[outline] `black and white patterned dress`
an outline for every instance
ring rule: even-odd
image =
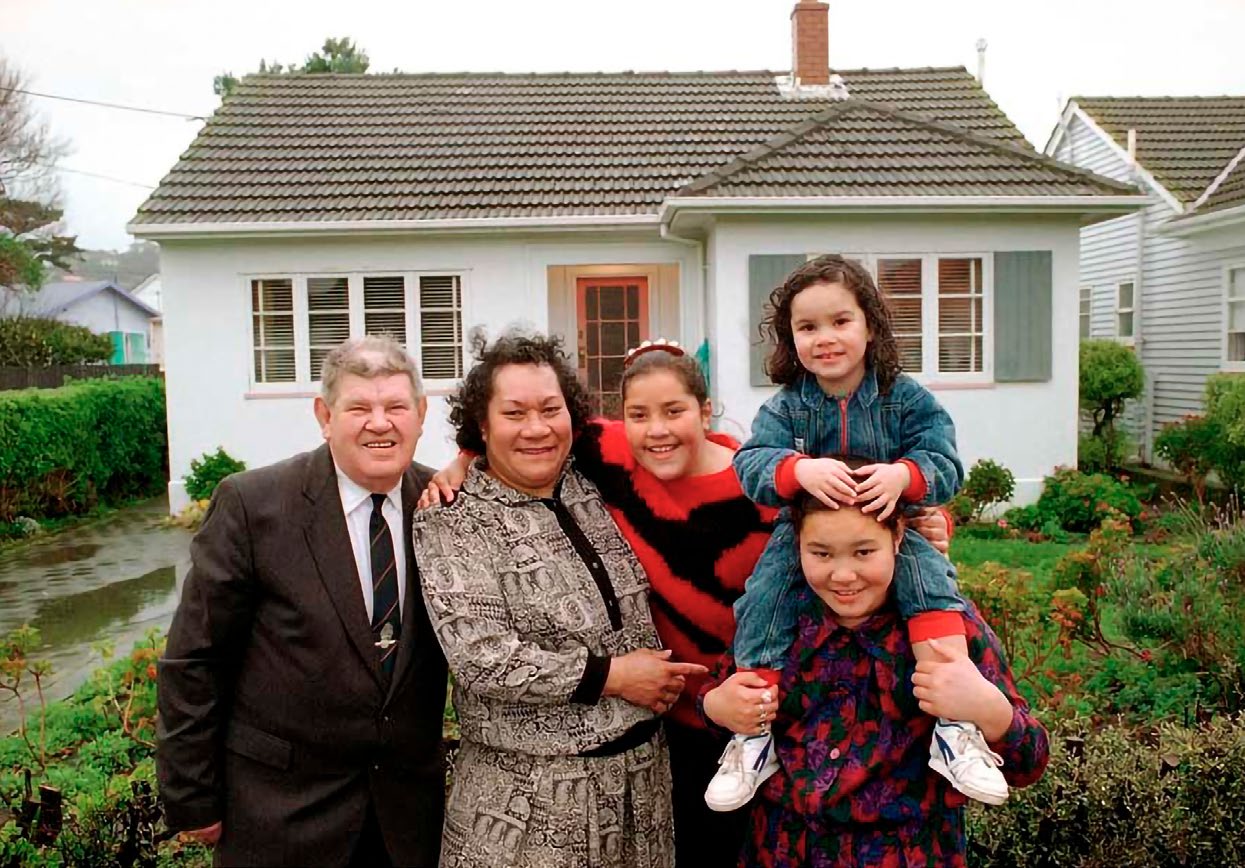
[[[520,493],[488,476],[477,459],[453,505],[415,516],[415,549],[427,609],[454,676],[454,701],[463,734],[443,832],[441,865],[448,868],[664,868],[674,865],[669,766],[664,742],[650,710],[601,694],[611,657],[660,645],[649,613],[647,577],[591,485],[568,464],[553,498],[543,499]]]

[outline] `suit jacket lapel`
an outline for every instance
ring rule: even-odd
[[[304,528],[305,537],[320,576],[346,632],[376,683],[381,684],[373,638],[364,603],[356,564],[336,481],[336,476],[328,445],[318,448],[309,469],[303,493],[310,503],[308,520]]]
[[[396,692],[410,664],[416,643],[420,620],[416,614],[423,605],[418,577],[418,571],[413,548],[412,519],[421,491],[413,468],[404,474],[402,485],[402,505],[403,519],[402,523],[405,552],[406,572],[401,636],[388,697],[392,697]]]

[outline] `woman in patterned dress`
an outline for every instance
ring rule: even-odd
[[[782,769],[761,788],[752,813],[752,833],[740,857],[740,866],[771,868],[904,868],[966,865],[963,807],[967,799],[928,767],[930,734],[937,716],[972,721],[980,727],[1011,786],[1026,786],[1042,776],[1048,757],[1047,734],[1018,693],[997,637],[972,607],[965,613],[970,659],[945,655],[941,661],[917,663],[894,601],[891,584],[902,529],[894,519],[884,523],[850,505],[833,509],[807,496],[792,508],[801,565],[807,582],[796,641],[789,652],[780,687],[780,704],[771,726]],[[754,735],[768,724],[769,708],[739,683],[729,658],[701,695],[705,715],[726,729]],[[852,467],[868,463],[843,459]]]
[[[454,696],[462,737],[443,831],[441,865],[450,868],[668,868],[674,863],[669,763],[658,716],[675,702],[688,675],[704,674],[704,666],[671,661],[660,645],[649,610],[646,577],[591,484],[575,468],[569,449],[589,417],[588,397],[555,339],[510,334],[476,350],[479,360],[450,404],[459,447],[477,454],[458,497],[447,507],[420,513],[415,522],[415,550],[428,611],[454,677]]]

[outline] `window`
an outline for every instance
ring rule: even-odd
[[[912,373],[922,372],[923,352],[922,306],[922,260],[918,258],[912,259],[879,259],[877,261],[877,284],[891,306],[893,330],[898,344],[903,370]]]
[[[293,281],[286,279],[259,279],[251,281],[254,363],[254,382],[259,383],[273,383],[292,382],[296,381],[293,300]]]
[[[1245,265],[1228,269],[1226,277],[1226,308],[1225,315],[1226,333],[1225,356],[1227,362],[1245,363]]]
[[[461,304],[461,279],[455,275],[421,276],[419,282],[421,372],[426,379],[459,378],[463,375]]]
[[[1117,337],[1130,340],[1134,335],[1134,282],[1126,282],[1118,284],[1117,291]]]
[[[463,369],[462,279],[459,274],[386,275],[331,274],[306,276],[257,278],[251,280],[252,334],[254,357],[253,380],[255,384],[317,383],[326,354],[344,340],[366,334],[386,335],[407,346],[419,360],[423,377],[428,380],[461,378]],[[419,348],[409,347],[409,336],[419,335]]]
[[[938,372],[943,373],[978,373],[983,371],[984,332],[983,313],[984,304],[983,265],[981,258],[938,259]]]
[[[1079,291],[1079,336],[1081,340],[1086,340],[1090,338],[1092,302],[1092,291],[1090,287],[1082,286]]]

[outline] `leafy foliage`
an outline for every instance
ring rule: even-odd
[[[371,63],[366,52],[354,43],[350,37],[334,38],[326,38],[320,51],[311,53],[301,65],[292,64],[284,65],[275,61],[269,63],[261,58],[257,74],[274,74],[293,73],[322,74],[326,73],[353,74],[366,73]],[[224,72],[214,78],[213,89],[215,94],[224,98],[233,93],[240,80],[230,72]]]
[[[86,328],[43,317],[13,316],[0,319],[0,366],[33,367],[101,363],[109,359],[113,351],[110,339],[105,335],[96,335]]]
[[[1119,514],[1135,523],[1142,513],[1141,502],[1129,487],[1112,477],[1102,474],[1086,474],[1071,468],[1060,468],[1043,480],[1043,492],[1035,504],[1009,510],[1005,515],[1005,521],[1022,530],[1041,531],[1051,525],[1064,531],[1087,532],[1094,530],[1106,519]]]
[[[193,501],[201,501],[210,499],[216,487],[225,477],[246,469],[245,463],[229,456],[221,446],[215,453],[205,454],[199,458],[190,460],[191,471],[185,479],[186,492]]]
[[[1154,440],[1154,449],[1157,455],[1188,480],[1199,503],[1205,503],[1206,477],[1219,461],[1224,433],[1218,421],[1204,416],[1189,415],[1180,421],[1165,425]]]
[[[1100,440],[1101,457],[1092,456],[1102,469],[1113,469],[1118,466],[1124,454],[1122,447],[1126,444],[1116,434],[1115,421],[1123,412],[1126,401],[1140,397],[1144,388],[1144,369],[1132,349],[1113,340],[1088,340],[1080,343],[1079,378],[1080,406],[1091,415],[1093,422],[1092,437]]]
[[[58,389],[26,390],[0,393],[0,521],[13,521],[17,515],[52,517],[84,512],[99,502],[110,503],[158,491],[166,477],[167,451],[164,384],[159,378],[130,377],[76,382]]]
[[[971,467],[960,493],[969,503],[969,520],[977,521],[990,506],[1010,500],[1015,491],[1015,478],[1011,471],[1002,465],[990,459],[981,459]]]
[[[1237,374],[1219,374],[1208,378],[1206,388],[1206,416],[1222,433],[1213,456],[1215,470],[1224,483],[1239,489],[1245,488],[1245,376]]]

